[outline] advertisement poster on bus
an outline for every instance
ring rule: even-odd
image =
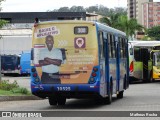
[[[96,39],[96,35],[91,33],[96,29],[91,25],[80,25],[80,29],[76,28],[76,29],[80,33],[82,32],[83,34],[76,34],[74,30],[75,26],[71,24],[43,24],[45,25],[40,25],[35,28],[34,27],[33,42],[32,46],[34,49],[34,59],[33,63],[34,65],[42,82],[46,83],[65,84],[88,83],[92,70],[94,66],[98,65],[98,55],[97,51],[98,47]],[[85,26],[84,28],[83,30],[83,26]],[[86,33],[86,29],[87,27],[87,31]]]

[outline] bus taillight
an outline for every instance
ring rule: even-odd
[[[96,77],[97,75],[94,71],[92,74],[92,77]]]
[[[94,69],[93,67],[93,71],[96,72],[98,71],[98,68],[95,67]]]
[[[130,72],[133,72],[134,67],[133,62],[133,60],[130,65]]]
[[[33,77],[37,77],[37,73],[35,73],[34,72]]]
[[[98,68],[96,67],[94,67],[92,71],[91,76],[89,82],[91,84],[92,84],[96,82],[96,78],[98,74]]]
[[[31,69],[32,72],[36,72],[36,69],[34,68]]]

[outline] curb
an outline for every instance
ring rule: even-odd
[[[42,100],[44,99],[34,96],[0,96],[0,102],[3,101],[12,101],[25,100]]]

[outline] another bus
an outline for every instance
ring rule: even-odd
[[[131,82],[133,78],[132,79],[133,75],[133,66],[134,56],[133,52],[134,54],[133,50],[133,46],[140,41],[128,41],[128,46],[129,60],[129,82]]]
[[[31,62],[31,53],[29,52],[25,52],[21,54],[20,61],[20,74],[23,75],[30,75],[31,64],[30,60]]]
[[[130,62],[130,71],[132,71],[132,74],[130,74],[130,82],[137,80],[142,80],[144,82],[152,82],[154,80],[160,80],[160,70],[158,64],[156,64],[156,61],[160,59],[159,58],[158,56],[160,52],[160,42],[158,41],[140,41],[133,45],[132,50],[133,48],[132,55],[131,54],[131,53],[128,55],[132,57],[128,57],[131,59]]]
[[[97,22],[85,21],[67,21],[55,21],[36,23],[33,28],[32,53],[31,58],[32,62],[31,67],[31,88],[32,94],[37,96],[41,98],[48,98],[50,105],[65,105],[66,99],[71,98],[90,98],[109,104],[112,102],[112,95],[116,94],[118,98],[123,98],[123,94],[125,89],[129,88],[129,82],[128,78],[129,74],[128,59],[128,41],[125,33],[105,25],[101,24]],[[46,42],[47,36],[53,36],[51,42],[47,41]],[[48,51],[54,51],[58,54],[54,55]],[[48,49],[53,45],[50,43],[54,43],[52,50]],[[59,72],[51,73],[51,71],[56,71],[59,70]],[[44,72],[47,77],[43,77]],[[57,79],[60,79],[60,82],[57,82]],[[55,69],[52,68],[54,65]],[[43,60],[43,64],[41,63]]]
[[[16,55],[1,55],[1,59],[2,57],[1,62],[1,73],[5,75],[16,75],[20,74],[20,56]]]

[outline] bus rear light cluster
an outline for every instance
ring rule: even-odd
[[[91,77],[90,80],[89,84],[90,83],[91,84],[95,83],[95,78]]]
[[[98,71],[98,68],[95,67],[94,69],[93,67],[93,71],[96,72]]]
[[[130,65],[130,72],[133,72],[134,67],[133,69],[134,66],[133,63],[133,60]]]
[[[94,67],[92,71],[91,76],[89,82],[91,84],[95,83],[96,82],[96,78],[98,73],[98,68],[96,67]]]
[[[94,71],[92,74],[92,77],[96,77],[97,75]]]
[[[36,69],[34,68],[31,69],[32,72],[36,72]]]
[[[39,79],[37,78],[36,77],[35,82],[39,82]]]
[[[35,73],[34,72],[33,77],[37,77],[37,73]]]

